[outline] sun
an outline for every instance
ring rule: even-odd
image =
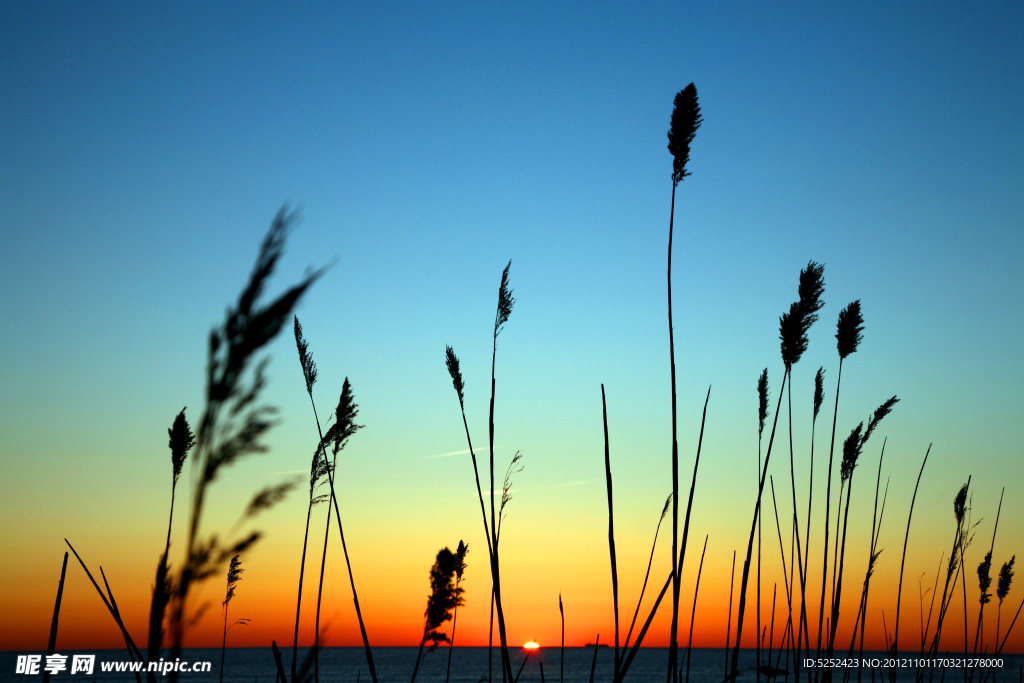
[[[529,650],[535,650],[540,648],[539,644],[535,641],[531,641],[524,644],[522,648]]]

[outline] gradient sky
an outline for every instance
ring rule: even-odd
[[[693,81],[704,116],[677,199],[674,286],[682,490],[688,489],[705,393],[711,388],[681,605],[688,615],[701,544],[708,534],[694,644],[723,644],[732,551],[744,552],[756,492],[757,376],[768,366],[774,408],[779,386],[778,317],[796,297],[797,272],[811,259],[826,264],[825,305],[804,358],[794,369],[793,420],[798,484],[807,477],[813,371],[826,367],[826,404],[818,430],[813,553],[820,553],[820,503],[836,380],[835,319],[843,305],[860,298],[866,319],[865,342],[844,365],[837,442],[893,393],[902,400],[867,447],[851,502],[848,593],[856,612],[881,441],[888,437],[882,478],[890,481],[868,638],[883,647],[881,609],[892,619],[906,517],[921,458],[934,443],[916,502],[904,581],[904,617],[917,634],[918,580],[928,589],[953,533],[952,497],[970,475],[977,536],[967,555],[973,616],[978,599],[973,570],[988,547],[1001,488],[1005,490],[993,564],[1023,555],[1024,333],[1024,7],[1018,2],[964,3],[578,3],[405,3],[0,3],[0,254],[0,649],[43,650],[66,536],[96,571],[102,564],[137,640],[141,640],[156,561],[163,546],[171,482],[166,430],[183,405],[194,424],[202,410],[206,335],[239,293],[268,222],[286,201],[303,212],[271,289],[279,291],[313,267],[337,261],[297,308],[321,376],[314,393],[322,416],[334,406],[344,378],[350,377],[364,426],[344,451],[338,479],[343,519],[370,638],[382,645],[418,644],[431,564],[438,549],[468,541],[467,605],[459,612],[459,643],[486,643],[489,582],[485,546],[458,403],[442,360],[446,343],[456,348],[466,379],[467,418],[478,450],[486,444],[491,328],[501,270],[509,259],[516,306],[497,346],[496,443],[498,479],[515,450],[525,454],[502,532],[503,584],[511,642],[557,643],[561,591],[570,646],[612,634],[600,385],[607,389],[623,620],[632,614],[661,506],[672,485],[665,263],[672,166],[665,138],[674,94]],[[266,399],[282,411],[267,453],[235,465],[212,490],[203,528],[225,534],[257,488],[308,470],[316,433],[291,334],[274,341]],[[250,554],[231,614],[253,620],[230,636],[236,646],[290,642],[305,506],[302,490],[252,524],[267,536]],[[80,568],[71,564],[58,647],[117,647],[120,636]],[[324,598],[329,644],[355,645],[360,638],[335,537]],[[201,589],[213,607],[189,640],[198,646],[219,643],[220,578]],[[784,528],[790,513],[788,459],[777,441],[771,464]],[[171,561],[182,558],[190,468],[179,487]],[[765,523],[765,592],[779,578],[778,541]],[[671,524],[665,522],[648,591],[668,573]],[[647,644],[666,645],[670,610],[662,608]],[[1022,590],[1017,584],[1002,611],[1016,609]],[[1019,624],[1009,647],[1024,650]],[[798,491],[804,524],[807,483]],[[314,631],[303,610],[302,639]]]

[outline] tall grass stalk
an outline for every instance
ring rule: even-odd
[[[147,653],[148,661],[156,661],[159,657],[163,639],[163,622],[171,588],[168,582],[168,557],[173,518],[176,486],[189,450],[195,445],[195,438],[185,417],[185,407],[177,416],[168,432],[169,440],[168,444],[171,451],[172,477],[172,491],[165,549],[158,564],[151,602]],[[147,677],[150,683],[155,683],[155,674],[147,671]]]
[[[700,580],[702,572],[703,562],[706,551],[708,536],[706,535],[698,570],[691,613],[691,620],[688,635],[688,639],[686,659],[686,670],[685,683],[689,683],[690,662],[692,649],[692,640],[695,617]]]
[[[779,409],[788,373],[784,373],[783,380],[783,385],[780,389],[779,400],[775,411],[771,433],[760,480],[746,553],[742,571],[738,605],[736,640],[732,652],[730,672],[727,678],[735,678],[739,673],[738,662],[746,600],[746,592],[749,575],[754,535],[760,514],[762,495],[772,448],[778,420]]]
[[[822,578],[817,629],[816,658],[821,656],[821,644],[827,576],[829,540],[829,517],[831,501],[831,489],[838,410],[843,362],[850,354],[855,353],[863,337],[863,319],[861,311],[860,300],[856,300],[840,311],[837,323],[837,351],[840,358],[838,372],[829,460],[827,474],[824,527]],[[817,682],[820,675],[816,668],[815,681]]]
[[[734,549],[730,579],[729,609],[727,623],[727,631],[724,650],[725,652],[725,667],[723,680],[728,680],[729,672],[729,646],[731,633],[732,617],[733,593],[735,578],[736,552]]]
[[[995,540],[1001,511],[1001,507],[1005,490],[1005,486],[1001,491],[990,549],[979,566],[977,571],[979,579],[980,603],[973,652],[973,656],[977,657],[979,642],[982,637],[982,631],[984,607],[991,599],[991,595],[988,591],[991,585],[991,566]],[[970,676],[973,678],[973,669]]]
[[[612,477],[610,465],[610,451],[605,390],[603,383],[601,389],[604,435],[604,460],[606,475],[606,483],[608,506],[608,538],[611,568],[614,619],[615,627],[614,652],[614,675],[618,676],[619,666],[619,620],[618,597],[618,581],[614,534],[613,489]]]
[[[757,388],[759,401],[758,420],[758,468],[756,474],[759,480],[761,467],[761,450],[764,425],[767,416],[768,402],[768,373],[766,367],[758,379]],[[761,568],[762,546],[762,524],[759,518],[757,531],[758,539],[757,582],[757,632],[761,631],[760,619],[761,615]],[[761,663],[761,643],[759,638],[756,644],[756,657],[755,680],[759,680]]]
[[[774,487],[773,477],[769,476],[770,489],[772,494],[772,500],[776,523],[781,558],[783,570],[784,585],[787,599],[789,624],[793,622],[793,609],[792,602],[794,585],[792,587],[791,572],[787,573],[787,565],[785,557],[783,540],[781,536],[781,530]],[[791,641],[791,646],[795,654],[795,646]]]
[[[104,593],[96,581],[81,557],[65,537],[65,542],[74,554],[99,595],[103,601],[109,612],[120,630],[125,641],[127,651],[132,662],[136,661],[136,655],[140,661],[146,660],[135,644],[127,630],[116,607],[112,602],[112,594],[110,600]],[[141,678],[137,671],[135,674],[137,683],[141,683]]]
[[[456,553],[455,571],[456,575],[455,591],[461,597],[461,583],[467,566],[465,560],[468,550],[468,545],[464,541],[460,540]],[[448,683],[450,676],[450,668],[452,652],[454,646],[457,621],[457,609],[461,602],[457,602],[454,606],[453,613],[453,617],[452,634],[449,646],[449,654],[446,669],[446,683]]]
[[[65,552],[62,566],[61,577],[59,582],[51,624],[46,654],[48,656],[53,655],[55,651],[56,638],[59,620],[59,614],[61,605],[67,565],[69,554]],[[44,683],[49,683],[50,677],[50,671],[48,669],[44,671],[43,680]]]
[[[930,452],[931,444],[929,444],[918,475],[913,494],[909,511],[905,535],[898,587],[896,613],[894,630],[890,650],[893,657],[898,656],[900,612],[904,571],[905,567],[906,552],[909,540],[909,534],[914,506],[921,478]],[[895,683],[896,670],[890,667],[889,672],[890,683]]]
[[[636,641],[624,658],[618,676],[613,679],[615,683],[621,683],[633,660],[644,638],[665,595],[672,583],[675,572],[670,572],[638,636]]]
[[[644,580],[636,608],[625,640],[622,646],[624,650],[629,648],[630,640],[643,599],[648,581],[661,524],[665,517],[672,498],[670,493],[665,502],[660,516],[655,535]]]
[[[853,476],[864,447],[881,420],[887,416],[899,400],[895,395],[878,407],[868,421],[867,427],[862,430],[863,422],[854,429],[844,443],[843,460],[841,466],[841,480],[846,482],[847,495],[843,518],[843,530],[838,563],[838,576],[834,601],[832,607],[831,626],[828,647],[828,657],[831,658],[834,650],[834,643],[838,627],[840,612],[849,508],[852,492]],[[831,669],[826,675],[826,680],[831,680]],[[884,444],[881,452],[884,454]]]
[[[224,670],[226,650],[226,636],[229,629],[228,623],[228,610],[230,601],[233,599],[238,582],[241,580],[241,574],[245,571],[241,566],[240,556],[237,555],[231,559],[227,575],[225,600],[222,602],[223,616],[222,657],[220,672],[220,683],[223,683]],[[231,625],[246,625],[249,619],[240,619]]]
[[[562,603],[561,592],[559,592],[559,608],[561,624],[561,634],[560,657],[560,683],[564,683],[564,658],[565,636],[565,626],[563,602]]]
[[[880,487],[880,475],[884,458],[885,441],[883,446],[879,461],[874,502],[872,526],[870,541],[869,557],[862,592],[859,609],[851,639],[850,652],[851,658],[857,636],[859,620],[860,639],[858,660],[863,660],[864,638],[870,581],[881,552],[877,547],[880,534],[889,483],[888,479],[882,501],[881,511],[879,511],[878,498]],[[860,683],[862,672],[858,666],[858,683]]]
[[[594,683],[594,678],[596,666],[596,662],[598,651],[600,645],[599,640],[599,634],[597,634],[594,645],[594,654],[592,660],[592,664],[590,674],[589,683]]]
[[[738,662],[742,631],[754,535],[760,515],[763,490],[777,426],[782,397],[786,391],[786,381],[790,378],[792,366],[800,360],[808,345],[807,331],[817,318],[816,312],[820,307],[820,296],[823,291],[822,267],[812,261],[800,273],[799,300],[790,305],[790,309],[781,316],[779,321],[780,339],[780,351],[785,368],[767,451],[765,455],[742,574],[737,622],[736,644],[733,648],[730,677],[739,675]]]
[[[502,661],[503,675],[505,679],[511,681],[513,677],[508,649],[504,617],[501,600],[497,526],[494,498],[494,418],[496,351],[496,340],[508,319],[515,302],[508,281],[511,260],[503,271],[500,286],[493,333],[491,390],[489,414],[490,494],[490,504],[491,512],[489,525],[483,499],[476,459],[464,410],[464,382],[460,369],[458,360],[451,346],[446,346],[446,364],[458,396],[475,475],[487,541],[492,581],[492,599],[497,612]],[[489,663],[489,679],[491,675]]]
[[[680,568],[677,561],[679,530],[678,525],[678,453],[677,430],[677,401],[672,304],[671,276],[675,194],[677,186],[690,173],[686,168],[689,159],[690,145],[702,121],[695,85],[692,83],[675,95],[668,137],[668,148],[673,157],[672,192],[668,249],[667,281],[670,358],[672,433],[673,528],[672,556],[673,566],[673,603],[667,681],[671,683],[676,672],[679,599],[680,595]]]
[[[118,621],[122,620],[119,609],[101,565],[99,568],[110,603],[113,609],[113,613]],[[125,643],[129,650],[130,659],[135,660],[135,658],[132,654],[133,651],[139,658],[140,662],[145,661],[138,649],[128,636],[126,630],[122,632],[125,637]],[[136,673],[137,680],[141,677]]]
[[[825,305],[821,298],[824,291],[824,282],[823,277],[824,265],[809,261],[806,267],[800,271],[798,292],[799,318],[801,330],[801,343],[799,347],[795,344],[791,352],[791,360],[786,360],[786,371],[791,376],[787,392],[789,446],[794,534],[796,545],[796,562],[801,589],[801,619],[797,622],[798,632],[796,655],[795,680],[799,683],[800,677],[801,632],[800,627],[804,622],[806,595],[806,575],[803,558],[797,509],[792,419],[792,368],[800,359],[803,350],[807,345],[806,336],[809,329],[818,319],[818,311]]]
[[[343,448],[347,441],[362,425],[355,424],[354,419],[358,413],[357,406],[354,402],[348,377],[343,381],[343,388],[335,414],[335,422],[327,433],[333,442],[333,451],[334,457]],[[350,581],[354,604],[371,678],[376,683],[377,679],[372,653],[360,607],[349,555],[341,521],[334,480],[334,467],[325,467],[330,487],[330,499],[332,503]],[[326,451],[322,453],[326,461]]]
[[[821,365],[815,375],[815,388],[813,402],[808,495],[808,511],[807,515],[803,567],[804,578],[806,583],[806,575],[809,571],[809,556],[811,541],[811,519],[813,506],[814,474],[814,461],[816,421],[824,399],[824,382],[825,370]],[[806,607],[806,600],[802,599],[801,604],[800,621],[802,625],[802,637],[808,648],[810,647]]]
[[[941,634],[947,612],[954,596],[956,585],[963,567],[961,560],[963,554],[962,550],[967,540],[968,529],[966,513],[967,507],[967,499],[971,477],[969,477],[967,482],[960,488],[953,501],[954,516],[957,523],[955,529],[951,552],[947,564],[946,578],[937,616],[936,628],[929,652],[933,658],[938,652],[940,646]],[[931,668],[930,681],[934,673],[934,667]]]
[[[291,682],[296,683],[297,645],[303,587],[304,572],[312,510],[315,505],[324,500],[324,496],[316,496],[316,491],[325,479],[327,463],[326,458],[321,455],[322,444],[317,448],[311,463],[309,485],[309,498],[301,559],[293,642],[291,670]],[[318,376],[318,372],[307,343],[303,336],[301,324],[295,315],[293,329],[298,353],[307,391],[312,404],[312,389]],[[315,680],[318,681],[319,627],[319,609],[320,595],[318,595],[317,620],[315,630],[317,634],[315,653]],[[327,522],[329,526],[330,509],[328,509]],[[325,537],[324,558],[326,554],[326,539]],[[322,585],[323,572],[321,572],[321,589]]]

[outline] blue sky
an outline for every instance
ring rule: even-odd
[[[464,449],[456,402],[441,359],[447,343],[464,359],[470,426],[485,440],[491,321],[500,272],[509,258],[517,305],[498,345],[499,454],[524,450],[522,523],[571,516],[562,500],[543,500],[544,486],[580,486],[588,492],[569,507],[602,519],[600,382],[607,387],[613,440],[626,464],[617,482],[625,502],[645,540],[665,494],[669,447],[665,266],[671,166],[665,138],[674,93],[693,81],[705,116],[677,197],[674,285],[682,451],[691,454],[705,392],[711,384],[704,511],[723,564],[745,532],[711,514],[741,461],[752,471],[742,496],[754,489],[755,381],[764,366],[779,385],[777,318],[796,296],[797,271],[811,259],[826,263],[826,305],[795,378],[794,409],[807,412],[814,370],[821,364],[835,377],[834,323],[840,307],[861,298],[867,326],[861,351],[845,367],[839,438],[894,392],[904,399],[887,422],[895,478],[912,476],[928,443],[936,442],[930,503],[941,511],[969,473],[988,501],[1003,485],[1020,487],[1024,220],[1024,7],[1014,2],[881,4],[623,3],[367,3],[5,3],[0,6],[0,212],[2,249],[0,347],[4,516],[22,520],[51,486],[103,520],[116,513],[75,483],[127,487],[128,503],[158,527],[165,512],[145,505],[166,490],[164,431],[182,405],[201,410],[205,335],[240,289],[264,229],[283,202],[302,211],[275,284],[281,288],[309,267],[337,261],[297,310],[321,371],[322,413],[350,376],[366,427],[353,442],[352,474],[369,500],[387,501],[365,515],[398,524],[425,484],[471,497],[468,463],[422,457]],[[314,441],[291,340],[285,335],[272,348],[270,400],[283,410],[270,455],[246,466],[263,475],[305,469]],[[75,524],[58,505],[38,527],[58,540]],[[454,544],[463,532],[452,525],[424,545]],[[1006,534],[1024,538],[1024,518],[1018,501]],[[27,535],[2,524],[4,543],[26,543]]]

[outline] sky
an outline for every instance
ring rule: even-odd
[[[165,540],[172,477],[166,431],[183,406],[193,426],[203,410],[207,336],[244,285],[263,234],[282,205],[301,212],[269,291],[278,294],[312,268],[328,268],[295,309],[320,372],[313,396],[321,418],[331,412],[347,376],[364,424],[338,459],[339,506],[368,635],[379,645],[418,645],[434,555],[464,539],[470,546],[458,643],[486,644],[490,588],[479,507],[458,402],[443,361],[446,344],[459,354],[466,382],[466,417],[480,461],[486,452],[494,310],[502,270],[509,261],[515,307],[495,346],[494,446],[498,483],[515,452],[523,455],[501,531],[502,585],[510,642],[558,643],[562,594],[567,645],[610,639],[613,626],[601,390],[606,391],[622,624],[632,616],[671,479],[672,428],[665,277],[672,164],[666,138],[674,94],[693,81],[704,119],[676,194],[672,282],[682,500],[685,504],[710,387],[679,607],[688,616],[700,566],[694,645],[724,645],[733,551],[742,565],[757,493],[757,377],[768,368],[773,421],[782,376],[777,319],[795,299],[799,271],[811,260],[825,265],[825,306],[792,377],[792,435],[798,518],[806,525],[814,373],[825,367],[825,403],[816,426],[809,603],[818,605],[826,467],[838,376],[834,321],[844,305],[861,300],[865,341],[843,364],[835,444],[892,394],[901,399],[868,444],[853,483],[841,632],[848,634],[864,577],[882,441],[881,486],[889,485],[868,615],[868,645],[882,648],[894,616],[907,516],[913,499],[901,615],[912,640],[955,531],[951,500],[969,476],[974,543],[966,551],[968,616],[977,620],[976,566],[991,545],[995,567],[1024,551],[1022,492],[1024,289],[1024,7],[1019,3],[578,3],[77,3],[12,1],[0,4],[0,254],[0,648],[41,651],[45,646],[66,538],[95,572],[102,565],[136,640],[143,640],[155,567]],[[251,623],[229,635],[237,647],[291,642],[306,508],[305,486],[252,522],[235,522],[257,488],[307,474],[318,437],[289,326],[271,345],[265,401],[280,409],[265,452],[236,463],[210,490],[201,529],[230,539],[258,529],[265,537],[242,557],[246,571],[230,610]],[[60,648],[119,647],[120,634],[72,555],[61,611]],[[769,467],[781,521],[764,518],[762,594],[784,593],[779,546],[792,514],[787,403],[783,404]],[[332,528],[324,592],[325,643],[360,644],[345,566]],[[210,608],[186,639],[195,646],[219,644],[223,576],[204,583],[189,604]],[[183,558],[193,470],[187,462],[176,497],[170,561]],[[671,519],[662,524],[641,621],[670,566]],[[312,580],[318,562],[309,559],[299,642],[312,641]],[[663,605],[644,644],[667,645],[671,611]],[[320,558],[326,509],[320,506],[311,525],[310,558]],[[963,602],[953,601],[945,646],[962,637]],[[1003,631],[1022,594],[1017,584],[1001,609]],[[985,610],[985,637],[992,639],[996,599]],[[1024,628],[1016,628],[1006,649],[1024,651]],[[913,484],[931,445],[916,497]]]

